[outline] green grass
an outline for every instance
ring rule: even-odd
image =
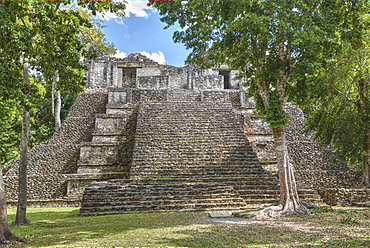
[[[163,212],[83,217],[77,217],[78,208],[28,208],[28,218],[33,221],[30,225],[10,228],[15,235],[25,238],[28,242],[23,247],[370,247],[370,208],[343,208],[339,209],[334,207],[328,211],[322,209],[311,215],[300,215],[269,220],[253,220],[236,218],[216,219],[209,218],[207,212]],[[9,223],[14,219],[15,209],[9,209]],[[355,220],[357,224],[351,223],[342,224],[343,220]]]

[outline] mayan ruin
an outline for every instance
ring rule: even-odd
[[[29,205],[81,206],[80,215],[84,215],[163,210],[206,210],[245,209],[252,206],[275,203],[279,200],[279,190],[273,148],[273,139],[269,127],[254,112],[254,101],[246,97],[241,80],[234,80],[236,72],[223,67],[203,70],[192,64],[181,68],[159,64],[139,54],[132,54],[125,59],[100,58],[90,61],[86,76],[87,80],[84,92],[78,96],[62,126],[48,142],[33,148],[29,156]],[[299,193],[303,200],[312,203],[346,204],[350,205],[368,198],[369,190],[344,190],[354,186],[361,176],[361,172],[348,169],[344,163],[331,164],[334,156],[329,149],[321,148],[313,141],[311,136],[300,132],[305,119],[302,112],[294,103],[287,103],[285,109],[292,117],[287,129],[289,149],[294,167]],[[5,176],[8,201],[15,203],[17,196],[17,161]]]

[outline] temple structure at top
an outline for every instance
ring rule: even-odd
[[[176,67],[168,65],[162,65],[138,53],[136,53],[122,59],[106,57],[102,57],[88,62],[89,69],[86,74],[87,81],[86,86],[86,91],[95,91],[104,90],[111,87],[116,88],[160,89],[176,89],[205,90],[210,89],[214,90],[229,89],[240,89],[243,80],[236,80],[235,77],[238,71],[230,70],[225,66],[219,66],[219,68],[209,69],[202,69],[198,66],[194,65],[187,65],[183,67]]]

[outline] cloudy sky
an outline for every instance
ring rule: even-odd
[[[105,27],[102,30],[105,34],[108,41],[114,43],[119,52],[116,57],[124,57],[132,53],[139,52],[149,57],[159,63],[177,66],[183,66],[188,52],[182,44],[176,43],[173,42],[172,38],[173,32],[179,27],[172,27],[165,30],[162,28],[166,25],[159,21],[159,15],[156,9],[147,6],[148,1],[128,0],[125,18],[118,18],[112,14],[103,16]]]

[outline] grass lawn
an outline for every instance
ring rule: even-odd
[[[370,208],[349,208],[345,207],[337,208],[332,208],[321,208],[311,215],[301,215],[276,219],[262,220],[252,220],[232,217],[218,219],[209,217],[207,212],[162,212],[119,215],[78,217],[78,208],[28,208],[28,218],[33,221],[30,225],[10,228],[15,235],[25,238],[28,242],[22,247],[234,247],[370,247]],[[9,222],[15,219],[15,209],[9,209]]]

